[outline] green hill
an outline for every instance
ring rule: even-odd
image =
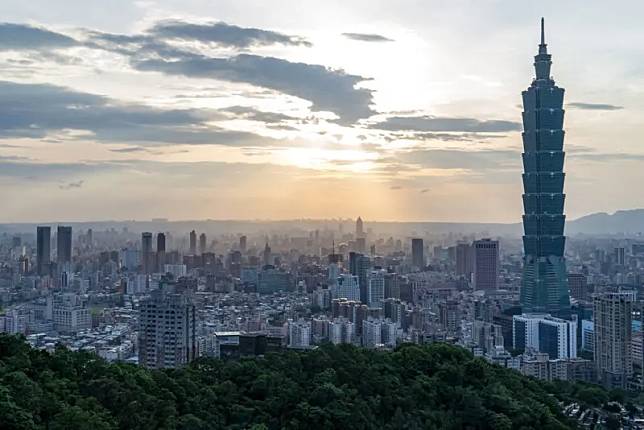
[[[443,344],[423,346],[405,345],[393,352],[378,352],[347,346],[338,347],[327,345],[306,353],[290,352],[269,355],[265,358],[226,362],[204,358],[181,370],[151,371],[127,364],[110,364],[89,353],[72,352],[61,348],[52,354],[32,349],[20,338],[0,335],[0,429],[85,429],[89,430],[120,429],[358,429],[566,429],[572,426],[561,413],[553,386],[524,377],[515,372],[490,365],[462,349]]]

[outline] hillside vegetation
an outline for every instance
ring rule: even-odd
[[[119,429],[366,429],[564,429],[572,426],[561,413],[555,387],[524,377],[515,372],[490,365],[460,348],[442,344],[422,346],[405,345],[392,352],[378,352],[347,346],[325,345],[314,351],[271,354],[264,358],[227,362],[211,359],[202,359],[181,370],[152,371],[126,364],[110,364],[90,353],[74,352],[61,348],[52,354],[30,348],[20,337],[0,336],[0,428],[5,429],[96,430]]]

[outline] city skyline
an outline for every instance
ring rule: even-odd
[[[58,10],[10,1],[0,6],[5,24],[0,24],[0,89],[6,96],[0,131],[0,193],[11,203],[0,222],[42,221],[42,212],[50,219],[82,221],[105,219],[249,219],[249,206],[254,219],[331,218],[365,216],[369,220],[517,222],[521,214],[521,151],[519,91],[524,90],[530,64],[524,61],[537,40],[538,18],[546,15],[558,59],[556,78],[567,83],[567,160],[567,212],[572,219],[595,212],[644,207],[644,200],[622,185],[644,179],[637,163],[644,155],[638,151],[641,68],[636,60],[638,49],[636,13],[621,13],[618,20],[606,20],[598,3],[591,3],[582,11],[550,1],[535,7],[502,2],[492,8],[458,2],[440,8],[409,2],[394,11],[389,4],[315,5],[316,15],[299,8],[280,15],[283,6],[251,2],[221,2],[215,12],[205,1],[176,1],[121,2],[117,18],[88,3],[70,1]],[[596,30],[599,24],[610,29],[611,38]],[[617,47],[616,40],[633,41]]]

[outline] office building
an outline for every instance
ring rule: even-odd
[[[568,274],[568,284],[570,292],[570,297],[575,299],[584,301],[589,299],[587,280],[587,277],[583,274],[578,273],[574,274],[570,273],[572,274]]]
[[[363,222],[361,218],[362,217],[358,217],[356,221],[356,238],[363,238],[365,237],[364,230]]]
[[[346,299],[350,301],[360,301],[360,291],[359,280],[357,276],[349,274],[341,274],[337,279],[336,283],[331,287],[332,295],[332,299]]]
[[[67,267],[71,263],[72,259],[72,226],[58,226],[57,231],[57,259],[58,269],[62,270]]]
[[[412,265],[417,268],[424,268],[425,266],[424,250],[423,239],[419,238],[412,238]]]
[[[382,344],[382,329],[381,320],[368,318],[362,321],[362,345],[367,348],[374,348]]]
[[[153,291],[150,298],[142,301],[140,305],[139,330],[139,364],[144,367],[157,369],[168,368],[177,368],[194,360],[197,355],[196,332],[196,315],[194,302],[189,294],[178,292],[172,284],[166,284]]]
[[[349,269],[351,274],[357,276],[358,278],[360,290],[360,301],[367,304],[367,292],[368,276],[371,265],[371,261],[369,257],[359,253],[354,252],[350,252],[349,257]]]
[[[200,254],[204,254],[206,252],[207,246],[207,237],[205,233],[201,233],[199,237],[199,252]]]
[[[488,239],[484,239],[473,242],[474,258],[474,289],[479,290],[492,291],[497,289],[499,272],[499,242]]]
[[[615,264],[619,266],[625,266],[625,248],[623,247],[616,247],[614,250],[614,256]]]
[[[371,308],[382,308],[385,296],[385,277],[387,273],[385,269],[379,269],[377,270],[373,270],[369,273],[367,283],[367,305]]]
[[[196,255],[197,251],[197,236],[195,230],[192,230],[189,234],[189,254],[192,255]]]
[[[571,358],[577,357],[577,320],[575,316],[570,320],[562,319],[546,314],[523,314],[513,316],[513,341],[514,349],[518,351],[534,351],[542,353],[547,353],[550,359]]]
[[[154,267],[154,254],[152,246],[152,232],[142,232],[141,252],[141,256],[143,269],[144,274],[152,274]]]
[[[626,387],[627,381],[633,374],[632,351],[632,314],[635,298],[633,292],[611,292],[596,295],[593,299],[594,359],[598,378],[606,387]]]
[[[157,233],[156,262],[156,267],[158,272],[162,272],[164,267],[166,263],[166,235],[163,233]]]
[[[456,276],[464,276],[468,279],[470,279],[473,269],[474,264],[473,251],[472,245],[467,243],[458,243],[455,250],[456,256]]]
[[[569,316],[570,306],[564,255],[565,239],[563,234],[565,220],[563,187],[564,183],[563,120],[564,115],[563,106],[564,90],[556,85],[550,76],[551,56],[547,51],[542,20],[541,43],[534,63],[536,76],[529,88],[522,93],[524,110],[523,115],[523,164],[524,168],[523,181],[524,188],[523,201],[524,211],[523,222],[524,268],[520,298],[524,312],[535,313],[548,313],[560,316]]]
[[[50,275],[51,265],[51,228],[48,226],[37,226],[37,261],[36,266],[38,275],[43,276]]]
[[[239,237],[239,246],[240,250],[242,253],[246,252],[247,246],[247,236],[243,235]]]

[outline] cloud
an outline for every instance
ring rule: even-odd
[[[262,111],[252,107],[244,106],[232,106],[220,109],[220,111],[234,114],[238,118],[262,122],[270,124],[277,124],[291,120],[295,120],[299,119],[282,113]]]
[[[59,188],[63,190],[67,190],[80,188],[84,185],[84,180],[80,180],[75,182],[71,182],[59,185]]]
[[[149,33],[159,38],[166,39],[175,39],[185,41],[196,41],[238,48],[246,48],[254,46],[263,46],[277,44],[300,46],[311,46],[310,42],[301,37],[288,35],[272,31],[255,28],[246,28],[219,22],[214,22],[198,24],[177,20],[160,21],[150,29]]]
[[[371,128],[394,131],[440,132],[458,132],[481,133],[495,133],[517,131],[521,130],[521,124],[517,122],[502,120],[482,120],[471,118],[454,118],[430,116],[426,115],[424,116],[407,117],[399,116],[390,117],[383,121],[370,125]]]
[[[0,50],[37,50],[44,49],[65,48],[77,45],[78,41],[68,36],[42,28],[24,24],[0,23]]]
[[[495,169],[505,169],[520,170],[522,161],[521,155],[521,151],[505,150],[485,150],[475,151],[440,149],[422,149],[399,153],[395,158],[403,163],[420,166],[428,168],[449,169],[462,169],[476,171],[481,171]]]
[[[350,39],[358,41],[369,42],[393,42],[394,40],[378,34],[353,33],[342,33],[343,36]]]
[[[0,49],[33,49],[63,47],[80,45],[93,49],[107,50],[127,57],[132,68],[141,71],[154,71],[170,75],[178,75],[195,78],[207,78],[237,83],[245,83],[304,99],[312,103],[311,110],[332,112],[340,118],[337,122],[348,125],[374,114],[372,89],[358,88],[359,84],[371,78],[347,73],[343,70],[329,68],[322,65],[293,62],[278,58],[250,54],[216,57],[205,55],[196,46],[183,43],[187,41],[210,43],[236,48],[242,48],[275,44],[311,46],[309,42],[300,37],[254,28],[246,28],[223,23],[198,24],[175,20],[158,22],[147,32],[130,35],[114,34],[85,29],[83,39],[78,41],[68,36],[41,28],[17,24],[5,24],[0,29]],[[65,64],[78,64],[79,58],[50,54],[47,59]]]
[[[223,129],[206,123],[214,119],[226,118],[217,112],[173,109],[159,109],[147,106],[131,104],[123,104],[103,96],[79,92],[62,87],[43,84],[24,84],[5,81],[0,81],[0,113],[0,137],[21,137],[42,138],[52,131],[69,130],[82,130],[90,133],[90,137],[100,141],[113,142],[140,142],[150,144],[210,144],[249,147],[279,144],[277,141],[248,132]]]
[[[247,83],[257,86],[274,90],[310,101],[314,111],[330,111],[339,116],[339,123],[351,124],[360,119],[367,118],[375,113],[370,106],[373,102],[372,90],[362,88],[355,88],[358,84],[369,79],[358,75],[348,74],[342,70],[331,69],[324,66],[291,62],[282,59],[248,54],[242,54],[227,58],[216,58],[184,52],[177,52],[175,58],[131,59],[133,67],[141,71],[155,71],[170,75],[179,75],[198,78],[209,78],[241,83]]]
[[[404,187],[397,185],[393,185],[395,186],[390,186],[390,190],[400,190]]]
[[[585,110],[596,110],[605,111],[622,110],[623,106],[609,104],[593,103],[573,102],[567,104],[567,107]]]
[[[422,194],[429,192],[431,190],[428,188],[424,188],[426,189],[423,189],[419,192]]]

